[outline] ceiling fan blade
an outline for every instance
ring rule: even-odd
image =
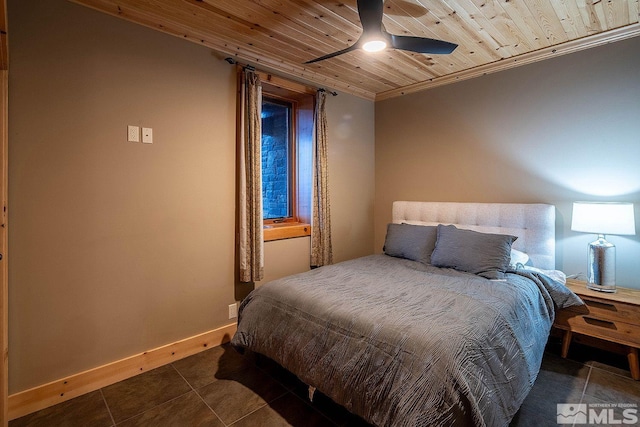
[[[305,62],[305,64],[309,64],[321,61],[327,59],[355,50],[359,47],[357,42],[356,44],[355,44],[344,49],[336,52],[331,53],[309,61]]]
[[[390,35],[391,40],[391,44],[394,48],[404,50],[420,53],[445,54],[450,54],[459,46],[456,44],[440,40],[410,36]]]
[[[357,6],[360,19],[363,30],[363,34],[372,33],[380,33],[382,26],[383,10],[383,0],[357,0]]]

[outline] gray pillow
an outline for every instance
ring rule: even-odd
[[[404,258],[429,264],[431,256],[435,246],[437,234],[437,228],[434,226],[425,226],[406,224],[401,224],[389,223],[387,229],[386,239],[383,249],[384,253],[390,256]]]
[[[489,279],[502,279],[509,265],[511,248],[512,243],[516,240],[517,236],[482,233],[470,230],[459,229],[452,225],[445,226],[441,224],[437,228],[437,237],[436,246],[431,256],[431,264],[438,267],[452,268],[479,275]]]

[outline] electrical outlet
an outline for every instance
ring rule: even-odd
[[[238,307],[237,308],[237,303],[233,303],[235,304],[231,304],[227,307],[229,307],[229,319],[232,319],[237,317]]]
[[[129,125],[127,128],[128,138],[127,136],[127,141],[130,142],[139,142],[140,140],[140,130],[139,126],[133,126]]]
[[[145,143],[149,143],[149,144],[153,143],[153,137],[152,128],[147,128],[143,127],[142,130],[142,142]]]

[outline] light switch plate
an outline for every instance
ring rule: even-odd
[[[143,127],[142,130],[142,142],[145,143],[149,143],[149,144],[153,143],[153,133],[152,128],[147,128]]]
[[[127,125],[127,134],[128,132],[127,141],[130,142],[139,142],[140,140],[140,130],[139,126],[133,126],[129,125],[128,127]]]

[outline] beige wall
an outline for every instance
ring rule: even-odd
[[[331,196],[331,209],[334,262],[339,262],[373,253],[374,238],[373,233],[374,181],[375,152],[371,148],[370,142],[375,138],[373,122],[374,118],[374,106],[371,102],[352,96],[340,95],[336,97],[328,97],[327,103],[332,106],[327,111],[329,149],[328,184]],[[371,222],[366,221],[361,212],[371,212]]]
[[[384,241],[385,225],[390,219],[392,200],[406,200],[493,202],[541,202],[555,204],[557,208],[557,267],[569,274],[586,273],[586,246],[595,236],[571,231],[571,202],[580,200],[630,201],[636,203],[636,225],[640,220],[640,37],[586,51],[402,97],[376,103],[376,176],[375,241],[376,251],[380,251]],[[640,288],[638,265],[640,258],[640,240],[638,236],[610,236],[610,241],[617,245],[618,284]]]
[[[273,280],[290,275],[308,271],[310,268],[309,264],[310,254],[310,237],[303,237],[297,238],[265,242],[264,251],[265,268],[264,273],[264,279],[256,284],[256,287]]]
[[[11,31],[10,108],[10,279],[10,392],[13,393],[212,329],[229,323],[227,305],[235,301],[234,277],[235,157],[235,69],[212,55],[209,49],[60,0],[8,1]],[[330,135],[331,186],[336,259],[341,260],[373,252],[374,103],[343,94],[328,101],[329,124],[337,130]],[[266,271],[275,276],[308,268],[298,258],[286,256],[309,242],[307,238],[274,243],[280,250],[270,252]],[[126,142],[126,125],[153,127],[154,145]]]

